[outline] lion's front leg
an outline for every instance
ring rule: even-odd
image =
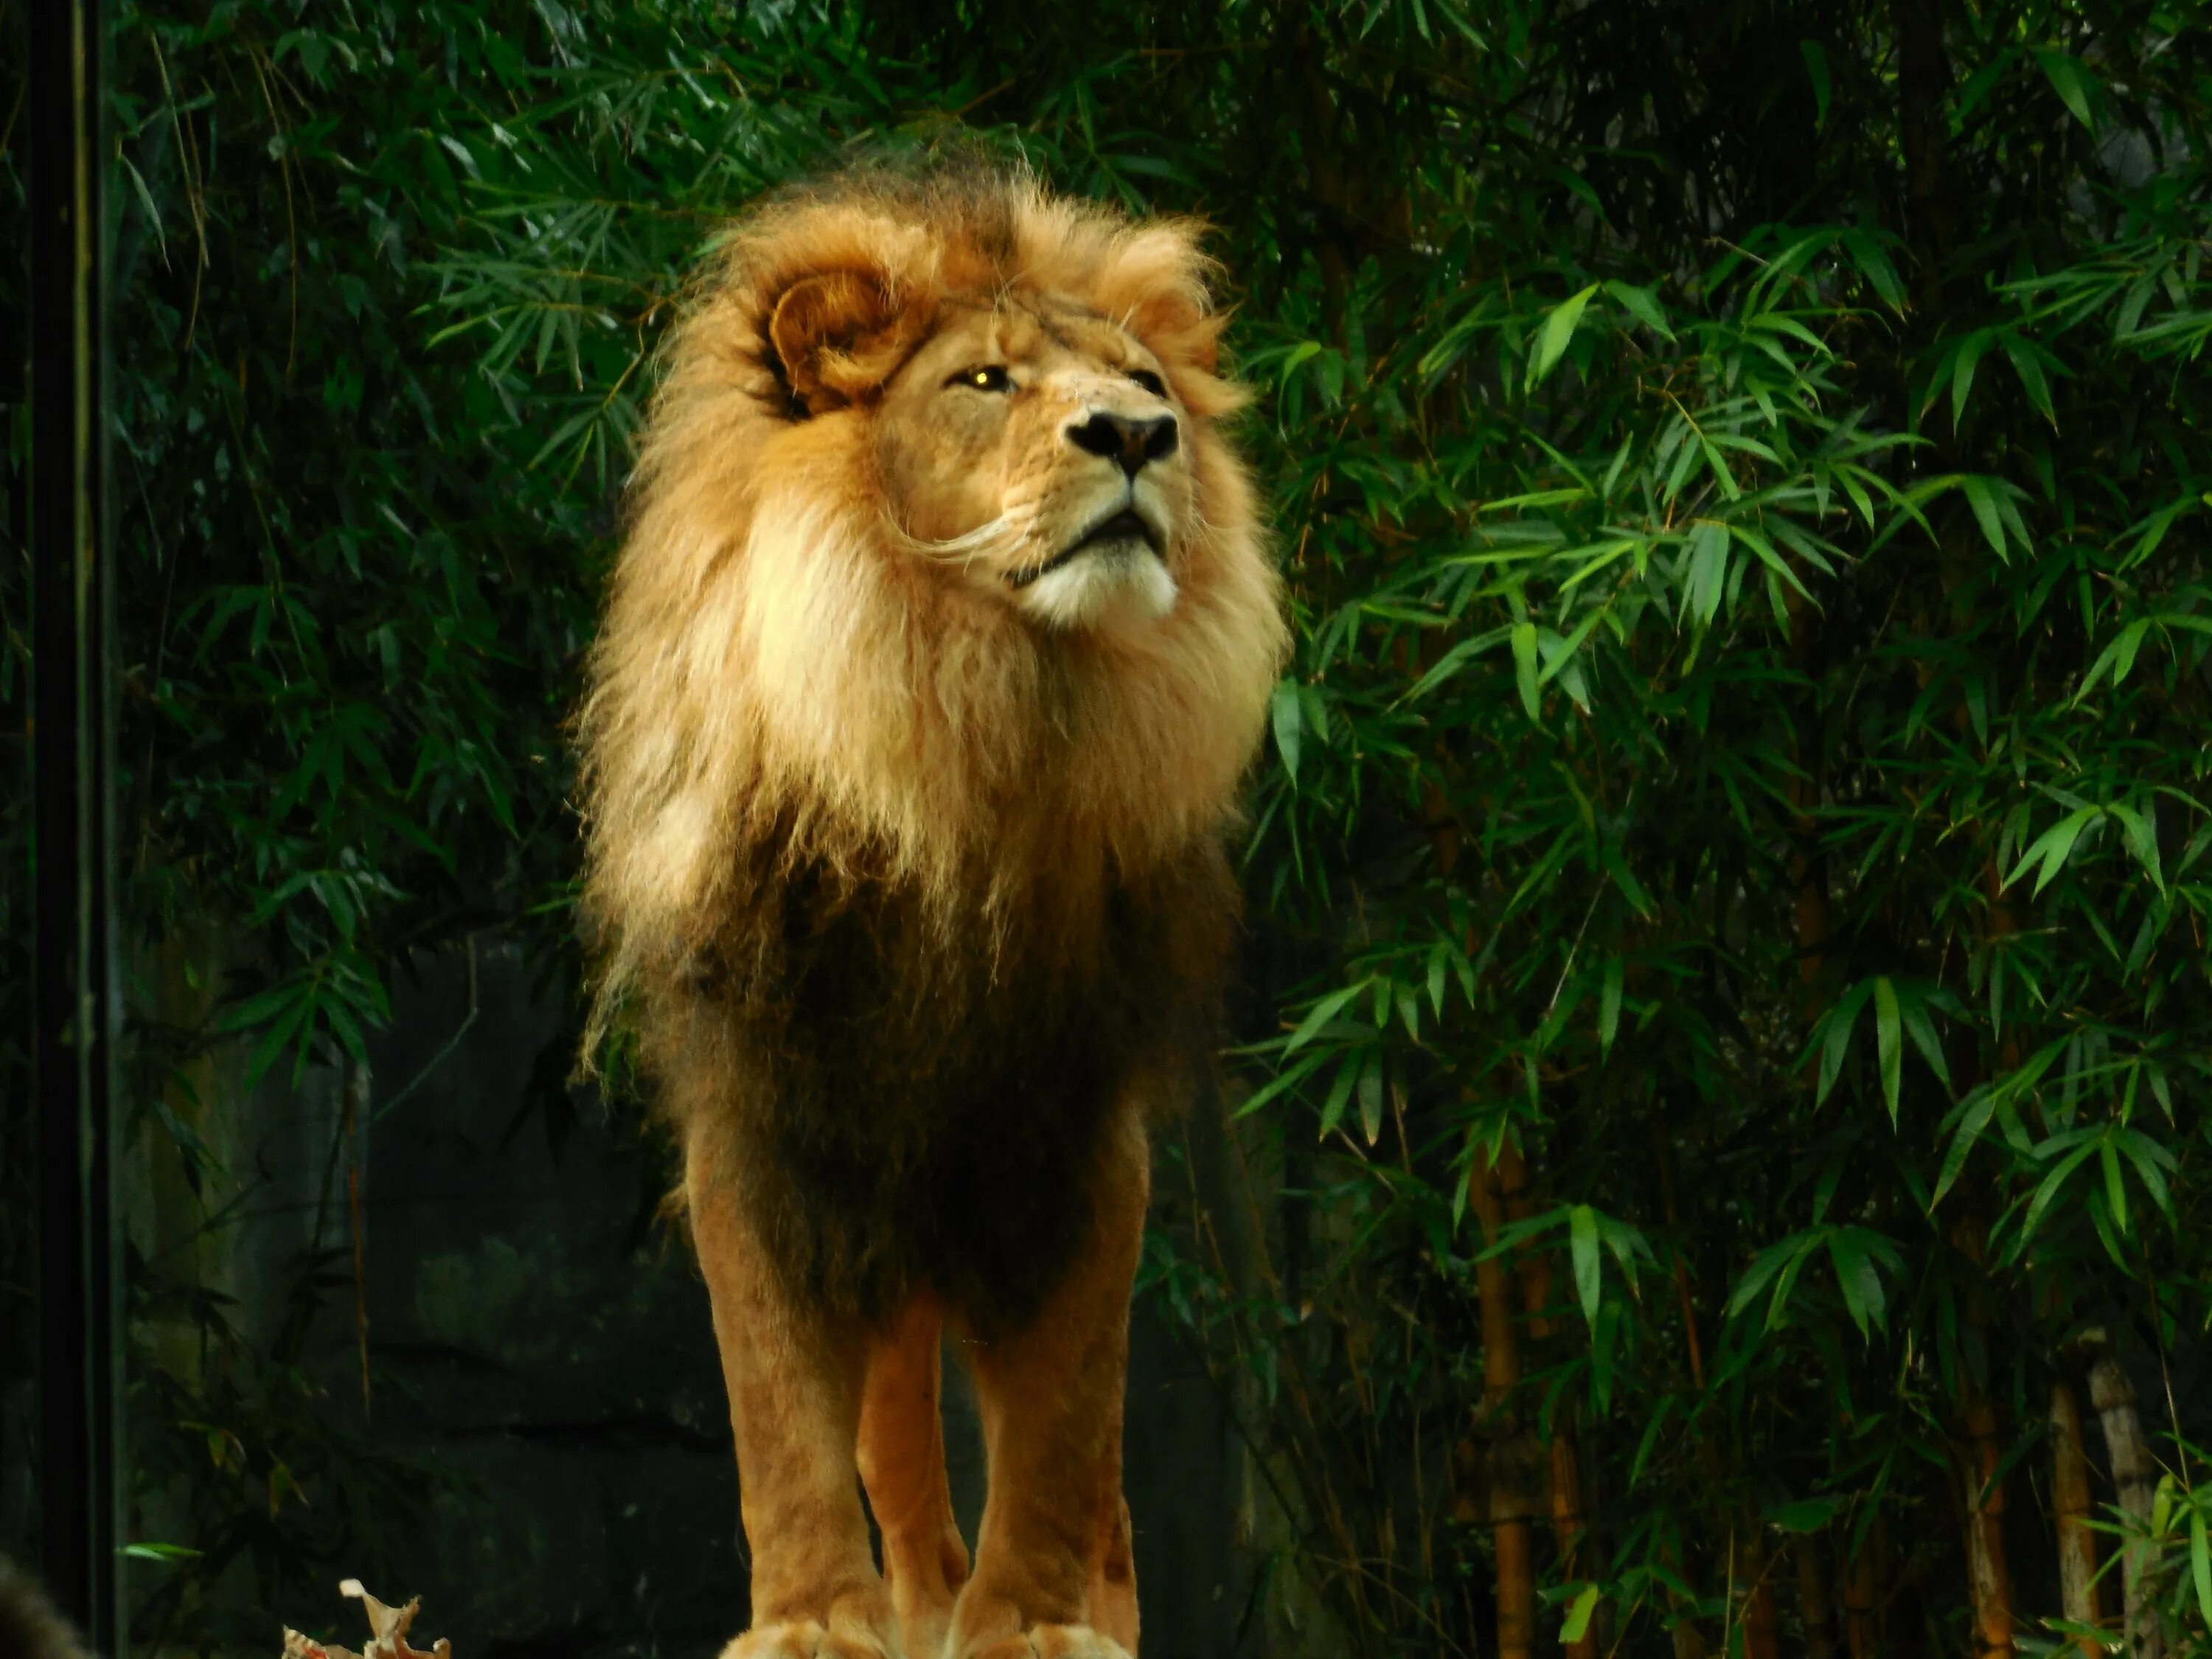
[[[864,1344],[858,1328],[840,1328],[786,1295],[741,1219],[727,1182],[715,1179],[710,1159],[694,1155],[687,1172],[687,1193],[696,1247],[708,1287],[737,1443],[743,1523],[752,1560],[750,1629],[726,1648],[722,1659],[890,1659],[896,1654],[888,1594],[873,1563],[856,1476],[855,1445]]]
[[[946,1659],[1126,1659],[1136,1650],[1137,1610],[1121,1493],[1121,1455],[1130,1292],[1141,1240],[1148,1182],[1146,1146],[1140,1121],[1132,1113],[1115,1126],[1094,1188],[1094,1231],[1074,1267],[1026,1328],[975,1345],[972,1359],[986,1442],[989,1484],[974,1576],[957,1600]]]
[[[877,1336],[867,1361],[859,1432],[859,1460],[862,1480],[882,1537],[883,1571],[893,1601],[906,1659],[940,1659],[957,1593],[968,1579],[970,1562],[952,1510],[947,1476],[941,1414],[940,1313],[932,1300],[918,1297]]]

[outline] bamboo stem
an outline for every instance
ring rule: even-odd
[[[1844,1593],[1846,1638],[1850,1659],[1875,1659],[1880,1648],[1876,1566],[1883,1550],[1882,1525],[1878,1519],[1855,1557],[1848,1563]]]
[[[1803,1620],[1808,1659],[1835,1659],[1837,1632],[1821,1547],[1826,1534],[1815,1531],[1799,1539],[1793,1548],[1799,1580],[1800,1605]]]
[[[2088,1521],[2093,1510],[2090,1476],[2078,1402],[2071,1388],[2063,1379],[2052,1384],[2050,1413],[2053,1447],[2053,1492],[2063,1616],[2073,1623],[2094,1626],[2100,1622],[2096,1542]],[[2100,1644],[2086,1637],[2076,1640],[2084,1659],[2098,1659]]]
[[[1771,1577],[1771,1559],[1754,1533],[1744,1553],[1742,1570],[1746,1588],[1741,1618],[1743,1634],[1742,1659],[1780,1659],[1778,1623]]]
[[[1550,1489],[1553,1526],[1563,1577],[1599,1576],[1580,1559],[1585,1531],[1577,1453],[1569,1409],[1563,1403],[1555,1423],[1554,1436],[1550,1446]],[[1569,1659],[1598,1659],[1600,1620],[1593,1617],[1581,1638],[1565,1645]]]
[[[1988,1400],[1977,1391],[1970,1395],[1964,1416],[1976,1450],[1969,1474],[1967,1538],[1970,1585],[1974,1610],[1976,1649],[1978,1655],[2008,1655],[2014,1652],[2013,1596],[2002,1533],[2004,1486],[1997,1474],[2002,1455],[1995,1413]]]
[[[2002,1452],[1994,1407],[1970,1375],[1960,1381],[1960,1417],[1973,1449],[1965,1473],[1969,1590],[1973,1611],[1975,1650],[1978,1655],[2008,1655],[2015,1651],[2013,1593],[2003,1536],[2004,1490],[1999,1474]],[[1986,1258],[1985,1232],[1980,1217],[1970,1209],[1955,1224],[1953,1237],[1964,1255],[1979,1269]],[[1986,1314],[1977,1295],[1968,1299],[1968,1317],[1977,1329],[1986,1329]]]
[[[1551,1522],[1562,1577],[1581,1577],[1577,1564],[1585,1533],[1577,1446],[1571,1406],[1563,1401],[1553,1416],[1552,1437],[1548,1445],[1548,1492]],[[1554,1277],[1554,1256],[1550,1251],[1521,1250],[1514,1253],[1513,1261],[1529,1338],[1540,1342],[1553,1334],[1550,1310]],[[1496,1165],[1505,1218],[1516,1222],[1526,1219],[1534,1209],[1526,1164],[1517,1148],[1502,1148]],[[1599,1653],[1598,1620],[1593,1620],[1580,1638],[1565,1645],[1568,1659],[1596,1659]]]
[[[2092,1406],[2099,1416],[2119,1506],[2130,1522],[2132,1535],[2122,1546],[2124,1650],[2130,1659],[2162,1659],[2163,1638],[2157,1615],[2153,1547],[2146,1539],[2160,1471],[2145,1440],[2134,1386],[2099,1332],[2090,1339],[2094,1358],[2087,1376]]]
[[[1486,1256],[1476,1264],[1484,1343],[1484,1415],[1488,1423],[1492,1458],[1492,1517],[1497,1568],[1498,1650],[1500,1659],[1532,1659],[1535,1613],[1531,1528],[1515,1480],[1502,1478],[1506,1458],[1498,1455],[1510,1433],[1509,1400],[1521,1376],[1512,1272],[1504,1256]],[[1518,1152],[1502,1148],[1497,1158],[1483,1158],[1471,1173],[1472,1200],[1487,1246],[1494,1244],[1504,1223],[1505,1184],[1500,1166],[1509,1156],[1517,1167]]]

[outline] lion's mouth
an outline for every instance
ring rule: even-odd
[[[1113,543],[1139,542],[1157,557],[1162,554],[1158,532],[1133,508],[1125,507],[1099,521],[1062,551],[1036,566],[1009,574],[1007,580],[1015,589],[1024,588],[1095,547]]]

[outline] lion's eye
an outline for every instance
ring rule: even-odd
[[[988,365],[965,369],[950,377],[945,384],[991,392],[1005,392],[1012,390],[1012,381],[1006,368],[1000,365]]]
[[[1127,377],[1155,397],[1165,399],[1166,387],[1161,377],[1147,369],[1133,369],[1127,372]]]

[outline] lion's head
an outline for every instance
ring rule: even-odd
[[[957,894],[1141,867],[1220,829],[1257,735],[1283,643],[1277,582],[1264,550],[1248,476],[1217,424],[1241,399],[1215,370],[1218,328],[1194,223],[1141,221],[1047,194],[1024,173],[853,176],[760,208],[732,227],[671,338],[634,489],[635,520],[618,567],[582,720],[591,851],[588,903],[610,939],[614,981],[709,931],[744,842],[773,833],[834,866]]]

